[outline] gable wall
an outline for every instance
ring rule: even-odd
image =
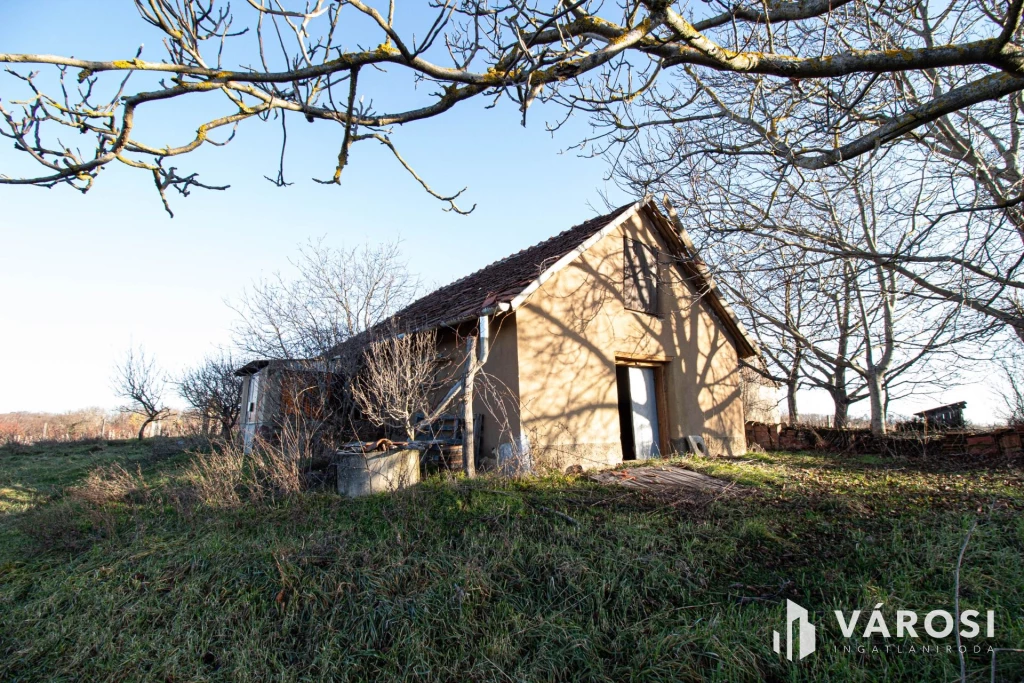
[[[517,312],[519,377],[522,429],[538,461],[559,468],[574,464],[597,466],[619,463],[622,459],[617,406],[615,363],[616,355],[672,357],[665,365],[665,405],[670,439],[676,440],[688,435],[703,435],[712,453],[739,454],[746,451],[737,353],[723,326],[697,299],[677,268],[662,264],[659,292],[661,318],[624,309],[622,294],[624,235],[666,251],[668,247],[643,213],[632,217],[547,281]]]

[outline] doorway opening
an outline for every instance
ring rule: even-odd
[[[616,365],[616,377],[620,431],[623,460],[642,460],[661,457],[661,423],[658,398],[662,371],[661,366]]]

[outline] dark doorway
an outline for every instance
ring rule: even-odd
[[[636,460],[636,454],[632,416],[632,406],[629,379],[628,366],[616,365],[617,398],[620,427],[620,434],[623,460]]]
[[[662,457],[663,448],[662,437],[666,432],[662,420],[663,414],[662,400],[663,367],[651,364],[630,363],[616,366],[617,399],[623,460],[643,460]]]

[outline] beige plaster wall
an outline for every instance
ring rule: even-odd
[[[667,263],[662,263],[658,317],[625,309],[622,296],[624,235],[667,252],[668,248],[652,223],[642,213],[634,216],[544,283],[516,313],[521,423],[537,461],[560,469],[576,463],[588,467],[616,464],[622,460],[615,374],[616,357],[652,357],[665,360],[665,412],[671,441],[690,435],[703,435],[712,454],[739,454],[745,452],[744,421],[737,354],[725,328],[699,301],[679,270]]]
[[[520,436],[519,371],[517,335],[518,331],[516,314],[493,316],[490,323],[490,349],[481,374],[475,383],[474,405],[476,414],[485,414],[482,454],[485,460],[491,459],[500,443],[518,445]],[[496,464],[488,461],[485,465]]]
[[[489,340],[490,349],[485,363],[474,383],[474,414],[483,415],[481,456],[485,467],[494,465],[494,454],[500,443],[518,444],[520,435],[519,412],[519,377],[516,315],[512,314],[493,316],[490,321]],[[466,337],[477,333],[477,322],[463,324],[456,330],[447,329],[438,336],[439,354],[451,360],[445,369],[446,379],[442,381],[443,388],[435,399],[440,400],[453,383],[461,379],[465,369]]]

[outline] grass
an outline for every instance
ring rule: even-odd
[[[141,465],[154,474],[166,469],[172,456],[176,456],[175,463],[183,460],[183,441],[158,438],[144,441],[109,442],[97,440],[78,442],[49,442],[37,446],[9,445],[0,448],[0,515],[20,512],[42,503],[61,493],[64,487],[81,481],[94,468],[115,462],[131,469]],[[153,467],[159,463],[159,470]]]
[[[400,494],[352,501],[327,493],[311,493],[263,504],[212,510],[187,496],[186,457],[170,445],[112,443],[100,450],[65,445],[0,450],[0,486],[5,492],[0,509],[0,680],[473,680],[958,681],[957,655],[844,653],[845,638],[824,617],[835,609],[869,611],[880,601],[890,624],[896,609],[952,609],[955,562],[967,528],[980,519],[965,557],[960,589],[963,608],[996,609],[997,633],[985,646],[1020,647],[1024,642],[1024,489],[1019,469],[992,462],[963,470],[916,461],[845,459],[819,455],[763,454],[733,459],[692,459],[679,464],[744,485],[743,495],[693,500],[600,486],[579,477],[555,476],[520,481],[435,479]],[[819,628],[818,651],[797,665],[771,652],[772,630],[783,630],[786,597],[810,609]],[[117,462],[143,475],[144,487],[105,502],[84,502],[73,493],[93,467]],[[968,654],[969,680],[987,680],[989,654]]]

